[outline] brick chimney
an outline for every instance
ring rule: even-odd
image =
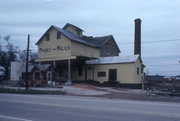
[[[141,19],[138,18],[134,20],[135,24],[135,29],[134,42],[134,54],[139,54],[141,57]]]

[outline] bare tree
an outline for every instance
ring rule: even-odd
[[[30,64],[34,64],[36,62],[34,62],[37,57],[37,52],[35,51],[30,50],[29,55],[29,59],[28,59],[30,63]],[[26,59],[26,53],[27,55],[26,50],[22,50],[24,51],[20,50],[19,53],[19,61],[24,65],[25,65]]]
[[[2,40],[2,36],[1,35],[0,40],[6,42],[6,45],[5,46],[1,45],[0,46],[0,66],[4,67],[5,71],[4,74],[5,72],[5,78],[8,79],[9,77],[9,73],[10,65],[11,61],[15,61],[17,58],[18,50],[18,46],[14,46],[10,41],[10,36],[8,35],[9,36],[5,36]]]

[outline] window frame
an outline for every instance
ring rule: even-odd
[[[137,67],[137,75],[139,75],[139,67]]]
[[[141,73],[145,72],[144,71],[144,67],[141,67]]]
[[[101,71],[97,72],[97,77],[106,77],[106,72],[104,71]]]
[[[46,34],[46,41],[50,41],[50,34]]]
[[[62,33],[61,32],[57,32],[57,36],[56,37],[57,39],[61,39],[61,35]]]

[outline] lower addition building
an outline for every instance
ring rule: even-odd
[[[89,83],[93,82],[101,84],[115,84],[123,87],[134,88],[141,88],[143,83],[144,77],[144,66],[141,59],[140,55],[122,56],[120,54],[120,50],[113,36],[111,35],[99,37],[86,36],[82,34],[84,30],[80,28],[71,24],[67,23],[63,28],[60,28],[55,26],[51,26],[42,36],[37,42],[36,44],[38,47],[38,58],[36,59],[37,65],[31,70],[33,74],[32,79],[33,84],[37,82],[41,82],[48,84],[52,84],[64,82],[70,83],[79,82],[89,82]]]
[[[114,85],[119,84],[119,86],[123,87],[132,88],[141,88],[142,85],[144,80],[144,65],[142,65],[142,62],[139,55],[134,55],[130,56],[123,56],[105,57],[101,57],[98,59],[85,61],[88,66],[87,75],[88,75],[87,78],[89,80],[95,80],[101,83],[104,83],[109,85],[116,84]]]

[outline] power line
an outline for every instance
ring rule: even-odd
[[[152,41],[140,42],[143,44],[150,43],[163,42],[167,42],[176,41],[180,41],[180,39],[172,39],[170,40],[160,40]],[[128,45],[133,44],[135,43],[121,43],[121,45]]]
[[[148,66],[180,66],[180,64],[171,64],[169,65],[145,65]]]

